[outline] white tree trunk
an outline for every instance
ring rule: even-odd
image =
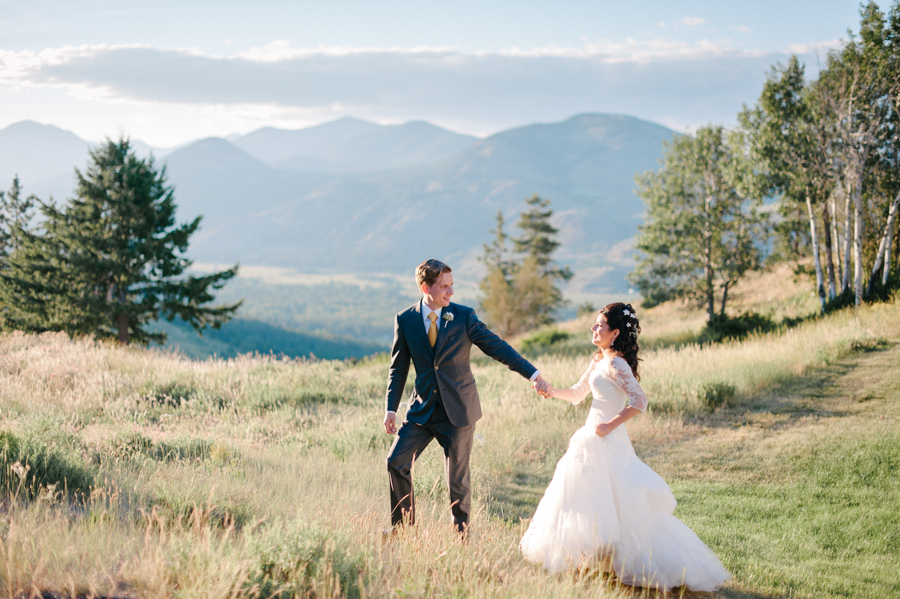
[[[889,227],[888,232],[886,245],[885,262],[883,269],[882,280],[882,285],[887,286],[891,268],[891,262],[893,243],[893,232],[894,227]],[[897,210],[894,210],[894,216],[896,216]],[[899,193],[897,197],[900,197]],[[895,200],[895,206],[897,203]]]
[[[832,218],[831,221],[831,225],[832,245],[836,254],[835,265],[838,270],[837,274],[837,278],[840,279],[842,274],[842,270],[840,240],[840,234],[838,220],[838,215],[836,207],[836,201],[833,196],[830,201]]]
[[[831,300],[835,298],[837,292],[836,287],[835,265],[834,258],[834,250],[831,233],[833,217],[829,206],[829,202],[825,201],[822,206],[823,220],[823,235],[825,247],[825,267],[828,291],[828,299]]]
[[[808,212],[810,226],[811,240],[811,244],[816,277],[817,290],[820,302],[820,310],[824,312],[826,300],[826,296],[824,284],[824,279],[821,264],[819,249],[819,243],[817,229],[817,225],[811,201],[808,195],[806,197],[806,204]]]
[[[856,178],[853,195],[854,213],[854,286],[855,306],[861,305],[863,298],[863,275],[862,252],[863,229],[862,206],[862,177],[860,172]]]
[[[892,235],[898,209],[900,205],[900,193],[898,193],[890,207],[887,222],[884,233],[881,238],[878,250],[866,293],[871,294],[873,288],[876,275],[884,262],[884,267],[882,275],[883,283],[886,285],[890,267],[889,265],[892,240]]]
[[[851,203],[852,195],[848,189],[845,195],[845,212],[844,235],[844,252],[843,261],[842,292],[849,289],[851,248],[851,218],[852,214],[851,207]]]

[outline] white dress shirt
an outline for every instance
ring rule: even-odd
[[[441,321],[442,307],[439,307],[435,310],[431,310],[425,303],[423,299],[421,302],[421,310],[423,318],[425,329],[427,334],[430,328],[431,322],[429,316],[433,311],[436,315],[436,326],[439,328],[441,325]]]

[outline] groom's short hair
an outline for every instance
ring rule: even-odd
[[[441,275],[448,272],[452,272],[452,270],[447,264],[435,259],[429,259],[422,262],[416,269],[416,280],[419,287],[424,283],[430,287],[434,285]]]

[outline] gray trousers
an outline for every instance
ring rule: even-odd
[[[409,524],[415,524],[415,503],[411,472],[414,462],[433,439],[437,440],[444,453],[445,475],[450,495],[452,522],[460,532],[464,532],[468,524],[471,507],[471,492],[469,462],[472,447],[475,424],[459,428],[452,426],[442,406],[439,401],[426,425],[405,421],[400,428],[387,460],[390,483],[391,521],[393,525],[403,523],[405,518]]]

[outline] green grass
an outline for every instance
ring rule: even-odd
[[[194,361],[156,350],[127,349],[56,335],[0,337],[0,438],[0,470],[5,478],[0,523],[0,594],[11,597],[39,591],[143,597],[526,597],[643,596],[592,570],[553,576],[522,560],[516,545],[572,433],[585,421],[587,407],[540,399],[523,380],[496,363],[479,361],[474,368],[484,409],[472,458],[475,515],[470,543],[460,545],[450,528],[441,452],[435,446],[415,466],[420,525],[388,544],[380,536],[388,521],[387,479],[384,461],[391,439],[380,430],[387,365],[385,357],[358,361],[279,360],[263,356]],[[719,594],[731,597],[889,597],[898,596],[900,463],[900,301],[840,312],[793,328],[716,346],[663,347],[646,353],[641,372],[652,410],[628,423],[638,454],[670,483],[680,503],[675,512],[710,545],[735,577]],[[589,361],[589,352],[578,355],[542,355],[536,361],[547,378],[558,385],[574,383]],[[27,488],[12,468],[30,466]]]
[[[680,515],[694,524],[697,532],[724,550],[724,562],[744,588],[779,596],[846,597],[900,597],[900,579],[896,576],[900,546],[900,515],[897,500],[900,495],[900,373],[895,365],[900,361],[900,346],[869,355],[848,357],[841,365],[848,373],[827,378],[829,405],[809,406],[807,394],[797,393],[779,399],[775,414],[792,414],[777,432],[766,426],[753,442],[719,446],[719,455],[693,460],[701,466],[707,461],[714,468],[728,465],[729,473],[708,475],[699,480],[676,479],[672,487],[681,500]],[[726,515],[724,521],[709,515]]]

